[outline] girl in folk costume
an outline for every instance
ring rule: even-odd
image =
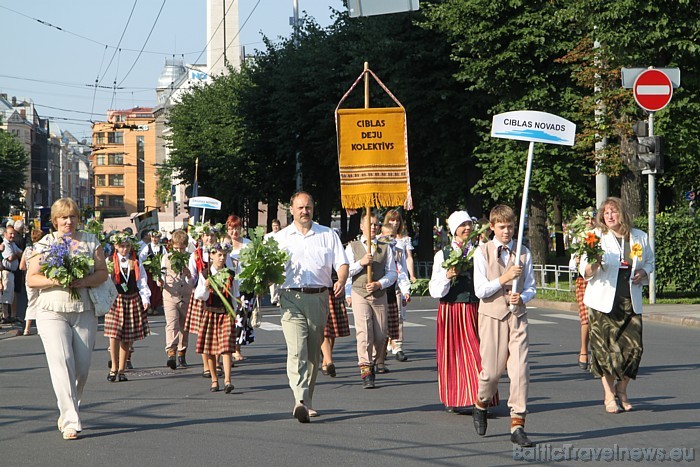
[[[200,272],[194,298],[201,300],[204,304],[199,325],[199,332],[196,351],[206,357],[207,367],[211,376],[211,385],[210,390],[214,392],[219,391],[219,383],[216,368],[217,356],[222,355],[225,383],[224,390],[228,395],[235,388],[231,382],[231,354],[234,350],[236,341],[236,334],[235,311],[238,306],[238,289],[234,279],[235,271],[226,265],[226,259],[230,251],[230,245],[225,243],[216,243],[208,247],[209,266]]]
[[[190,257],[188,267],[190,274],[194,281],[193,287],[196,287],[200,274],[209,268],[209,254],[208,250],[210,246],[218,241],[219,230],[208,223],[196,225],[192,231],[192,235],[197,241],[198,245]],[[203,301],[195,298],[193,290],[189,303],[183,330],[183,333],[188,333],[199,334],[199,328],[204,306]],[[204,369],[202,376],[208,379],[211,375],[205,355],[202,356]],[[220,368],[216,371],[221,377],[222,373]]]
[[[435,253],[431,279],[429,285],[430,296],[439,299],[437,323],[436,354],[438,370],[438,388],[441,401],[450,413],[461,413],[464,407],[473,406],[477,398],[479,380],[478,376],[482,368],[481,364],[478,316],[479,300],[474,293],[473,274],[473,261],[466,267],[453,266],[446,269],[441,265],[450,258],[452,251],[462,252],[460,256],[468,255],[477,246],[470,244],[470,235],[473,230],[472,219],[466,211],[456,211],[450,215],[447,222],[453,237],[452,244]],[[498,404],[498,392],[491,401],[492,406]]]
[[[236,275],[240,275],[245,265],[240,261],[240,253],[244,247],[252,241],[242,236],[243,228],[241,218],[231,213],[227,219],[226,224],[226,231],[231,238],[231,250],[229,254],[230,261],[229,265],[233,265]],[[233,356],[235,361],[242,361],[246,359],[241,352],[241,344],[245,345],[245,339],[241,340],[239,337]],[[246,297],[241,297],[244,302]],[[240,286],[238,279],[236,280]]]
[[[150,334],[146,310],[150,307],[150,293],[144,268],[139,262],[132,247],[137,242],[134,237],[125,233],[119,233],[112,236],[111,240],[115,247],[115,252],[112,257],[112,267],[110,273],[118,291],[118,295],[110,311],[105,315],[104,324],[104,335],[110,339],[111,368],[107,380],[111,382],[128,380],[124,373],[129,353],[130,347],[134,341],[143,339]]]
[[[144,265],[144,262],[155,257],[159,257],[162,259],[166,251],[165,246],[161,244],[161,240],[162,236],[161,232],[157,230],[150,231],[150,242],[142,247],[138,255],[140,264]],[[159,277],[151,272],[147,270],[147,276],[149,289],[151,292],[151,300],[150,298],[151,307],[150,312],[156,315],[158,307],[160,307],[162,303],[162,292],[157,283]]]

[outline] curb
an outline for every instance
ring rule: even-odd
[[[644,320],[659,322],[666,324],[692,328],[700,329],[700,318],[690,317],[667,313],[649,311],[647,307],[642,314]],[[538,308],[544,308],[570,312],[574,313],[578,313],[578,304],[570,302],[561,302],[534,298],[529,304]]]

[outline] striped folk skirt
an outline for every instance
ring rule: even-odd
[[[212,313],[204,309],[201,314],[199,324],[198,337],[196,347],[196,352],[202,354],[219,355],[225,353],[231,353],[235,351],[236,335],[235,322],[228,313]]]
[[[591,371],[596,378],[605,375],[612,375],[617,380],[621,380],[625,377],[636,379],[643,351],[642,334],[642,316],[634,313],[630,298],[616,298],[611,312],[607,314],[588,308],[589,312],[591,355]]]
[[[139,292],[130,294],[118,294],[116,299],[110,310],[104,317],[104,336],[110,338],[115,338],[127,342],[131,342],[143,339],[150,334],[148,319],[141,300]]]
[[[348,317],[345,302],[345,293],[341,294],[339,298],[335,298],[332,289],[329,294],[329,305],[330,309],[326,324],[324,331],[324,337],[331,338],[344,337],[351,336]]]
[[[452,303],[440,302],[438,307],[436,350],[438,373],[438,389],[441,402],[448,407],[462,407],[473,406],[477,398],[479,380],[478,376],[481,370],[481,358],[479,350],[480,341],[478,331],[478,303]],[[491,402],[492,407],[498,404],[498,392]]]
[[[400,335],[400,311],[396,293],[391,293],[391,288],[387,293],[387,337],[393,340],[399,339]]]
[[[587,284],[584,278],[579,276],[576,280],[575,284],[576,298],[579,309],[579,317],[581,326],[588,325],[589,321],[587,308],[583,302],[585,292]]]
[[[204,302],[194,298],[194,291],[191,294],[187,312],[183,328],[183,332],[188,333],[199,334],[200,325],[204,308]]]

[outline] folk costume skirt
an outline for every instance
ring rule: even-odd
[[[387,337],[393,340],[399,339],[400,335],[400,311],[396,293],[392,288],[387,289]]]
[[[110,338],[115,338],[127,342],[131,342],[143,339],[150,334],[149,325],[147,315],[144,309],[140,295],[138,292],[129,294],[118,294],[116,299],[110,310],[104,317],[104,336]]]
[[[213,313],[204,308],[199,321],[198,340],[197,338],[196,352],[200,354],[219,355],[225,353],[231,353],[235,351],[236,337],[235,322],[228,313]]]
[[[583,302],[585,292],[587,284],[584,278],[579,276],[576,280],[575,285],[576,298],[579,309],[579,318],[581,326],[589,324],[589,321],[587,308]]]
[[[329,291],[329,302],[330,310],[324,330],[324,337],[331,338],[344,337],[351,336],[347,312],[345,304],[345,295],[344,293],[336,299],[332,291]]]
[[[634,313],[630,298],[624,298],[616,297],[611,312],[607,314],[588,307],[589,312],[591,353],[591,371],[596,378],[605,375],[612,375],[617,380],[621,380],[625,377],[636,379],[643,351],[642,334],[642,316]]]
[[[190,299],[183,329],[183,333],[188,333],[199,334],[204,306],[204,302],[201,300],[195,299],[193,290]]]
[[[438,389],[441,402],[447,407],[465,407],[474,405],[477,398],[479,380],[478,376],[481,370],[480,342],[478,328],[478,303],[455,303],[439,302],[437,322],[436,354],[438,370]],[[498,392],[491,401],[492,406],[499,405]]]

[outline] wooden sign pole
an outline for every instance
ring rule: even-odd
[[[364,105],[365,109],[369,108],[369,69],[368,62],[364,62]],[[366,208],[365,230],[369,236],[371,233],[371,204],[368,204]],[[367,267],[367,279],[368,283],[372,282],[372,262],[370,262]],[[372,239],[367,237],[367,253],[371,255],[372,253]]]

